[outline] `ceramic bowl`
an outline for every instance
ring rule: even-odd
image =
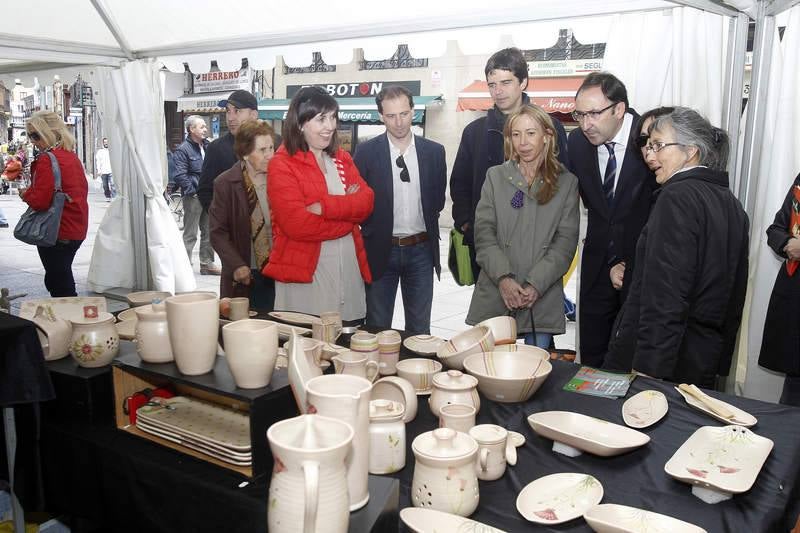
[[[522,354],[522,353],[544,359],[550,359],[550,353],[543,349],[535,346],[524,344],[514,344],[496,345],[493,349],[494,352],[514,352]]]
[[[418,405],[417,394],[415,388],[408,380],[395,376],[387,376],[376,381],[373,385],[371,395],[371,400],[380,399],[384,399],[399,402],[404,405],[404,411],[403,422],[409,423],[417,416]]]
[[[472,354],[464,360],[464,367],[467,372],[478,379],[478,390],[488,398],[495,401],[509,403],[526,401],[536,392],[552,371],[552,366],[549,360],[529,357],[526,353],[512,352],[492,352],[484,354]]]
[[[397,376],[411,383],[417,394],[425,394],[430,393],[432,386],[432,376],[442,370],[442,364],[431,359],[421,358],[412,358],[399,361],[396,366]]]
[[[495,345],[499,345],[512,344],[516,343],[517,335],[517,324],[515,318],[508,316],[498,316],[480,322],[477,326],[486,326],[491,329],[494,339]]]
[[[126,299],[132,307],[136,307],[151,304],[153,300],[163,301],[172,295],[171,293],[163,291],[140,291],[136,292],[132,292],[126,295]]]
[[[466,357],[475,353],[483,353],[490,352],[494,346],[494,338],[491,329],[487,326],[477,326],[458,334],[437,349],[437,357],[441,360],[443,364],[449,368],[459,370],[463,370],[463,362]]]

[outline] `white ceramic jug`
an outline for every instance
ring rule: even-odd
[[[275,423],[268,429],[267,434],[274,462],[269,491],[267,512],[269,531],[273,533],[345,533],[348,528],[349,517],[345,458],[349,451],[354,433],[349,425],[338,420],[317,415],[302,415]]]
[[[271,321],[245,318],[225,325],[222,329],[223,340],[225,345],[225,359],[230,369],[237,387],[247,389],[266,387],[270,383],[277,357],[278,343],[278,328],[276,323]]]
[[[334,374],[315,377],[306,383],[307,412],[316,413],[343,421],[350,425],[354,432],[352,448],[347,458],[347,475],[350,507],[351,511],[361,508],[368,502],[369,430],[369,406],[372,384],[364,378],[348,375]]]
[[[170,342],[175,361],[179,371],[186,375],[199,375],[207,373],[213,368],[217,354],[219,323],[219,306],[218,297],[212,293],[195,292],[182,294],[170,297],[165,300]]]
[[[166,310],[164,304],[152,304],[134,307],[137,318],[135,329],[137,351],[143,361],[153,363],[161,363],[174,361],[170,342]]]

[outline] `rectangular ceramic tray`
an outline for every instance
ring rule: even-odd
[[[703,412],[716,419],[728,424],[732,424],[747,427],[751,427],[757,424],[757,418],[735,406],[713,397],[709,396],[711,400],[730,410],[735,416],[731,419],[727,419],[719,415],[710,409],[701,402],[692,396],[677,387],[674,388],[684,397],[688,405]]]
[[[562,411],[547,411],[529,415],[528,421],[534,431],[542,436],[578,449],[600,456],[613,456],[622,454],[644,445],[650,441],[650,437],[642,432],[609,422],[577,413]]]
[[[83,307],[89,305],[96,306],[98,312],[107,312],[107,302],[105,297],[86,297],[69,297],[47,298],[34,299],[23,301],[20,306],[19,317],[32,320],[39,305],[49,306],[56,317],[67,320],[71,318],[82,318],[84,313]]]
[[[176,429],[173,427],[164,425],[153,420],[137,419],[136,424],[138,428],[143,424],[162,432],[173,436],[211,449],[218,453],[226,455],[239,460],[252,460],[252,454],[250,450],[246,451],[235,450],[218,444],[212,441],[195,436]]]
[[[193,450],[200,452],[225,462],[238,466],[252,466],[252,460],[240,460],[224,454],[219,453],[214,450],[179,437],[173,434],[168,433],[152,427],[145,423],[138,422],[137,427],[141,430],[159,437],[181,445]]]
[[[729,493],[740,493],[748,491],[752,486],[774,445],[772,440],[760,436],[741,426],[730,425],[722,427],[705,426],[696,430],[668,461],[664,468],[665,472],[676,479],[699,486]]]

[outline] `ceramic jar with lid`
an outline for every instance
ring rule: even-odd
[[[114,316],[106,312],[95,313],[87,316],[69,318],[72,325],[72,333],[69,350],[71,355],[80,366],[88,368],[101,367],[110,364],[119,351],[119,337],[114,322]]]
[[[143,361],[153,363],[162,363],[174,361],[170,342],[166,309],[164,303],[156,303],[133,308],[137,317],[135,329],[136,348],[139,355]]]
[[[470,516],[475,510],[479,502],[479,490],[475,467],[478,451],[478,444],[470,435],[447,428],[440,428],[422,434],[415,438],[412,444],[412,449],[416,460],[411,490],[411,499],[414,506],[436,510],[462,516]]]
[[[385,399],[378,399],[370,401],[370,421],[369,474],[387,474],[399,471],[405,466],[406,436],[404,417],[405,408],[402,403]]]
[[[430,408],[433,414],[438,417],[440,407],[447,404],[459,404],[470,405],[474,407],[477,413],[480,408],[480,400],[477,389],[478,380],[473,376],[461,372],[457,370],[450,370],[435,374],[432,379],[433,387],[430,399]]]

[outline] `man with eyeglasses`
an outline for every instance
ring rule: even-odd
[[[503,130],[507,117],[518,111],[523,105],[531,103],[528,95],[524,92],[528,84],[528,65],[521,50],[517,48],[507,48],[492,54],[485,66],[485,75],[490,95],[494,104],[485,117],[477,118],[464,129],[450,178],[450,195],[453,203],[452,212],[455,228],[464,234],[464,242],[469,248],[474,280],[478,278],[480,268],[475,259],[475,250],[473,241],[475,213],[488,168],[504,163]],[[557,138],[559,162],[568,167],[567,137],[563,126],[558,119],[552,119]]]
[[[582,364],[601,367],[607,350],[614,321],[627,295],[627,278],[632,273],[636,242],[649,215],[652,193],[656,187],[655,177],[638,153],[637,140],[639,133],[634,126],[638,121],[638,116],[628,105],[627,91],[623,83],[609,72],[595,72],[586,77],[577,92],[573,117],[580,126],[570,133],[568,142],[572,172],[578,177],[581,197],[588,211],[588,221],[581,266],[580,292],[578,304],[579,320],[579,349]]]
[[[440,277],[439,236],[438,217],[444,206],[447,178],[444,146],[414,134],[411,130],[414,112],[412,94],[404,86],[387,86],[380,91],[375,99],[380,116],[387,132],[357,146],[354,161],[362,177],[374,191],[374,206],[372,214],[361,227],[373,282],[366,287],[366,326],[384,329],[391,328],[398,283],[401,287],[405,320],[404,330],[412,334],[429,334],[433,291],[433,271]]]

